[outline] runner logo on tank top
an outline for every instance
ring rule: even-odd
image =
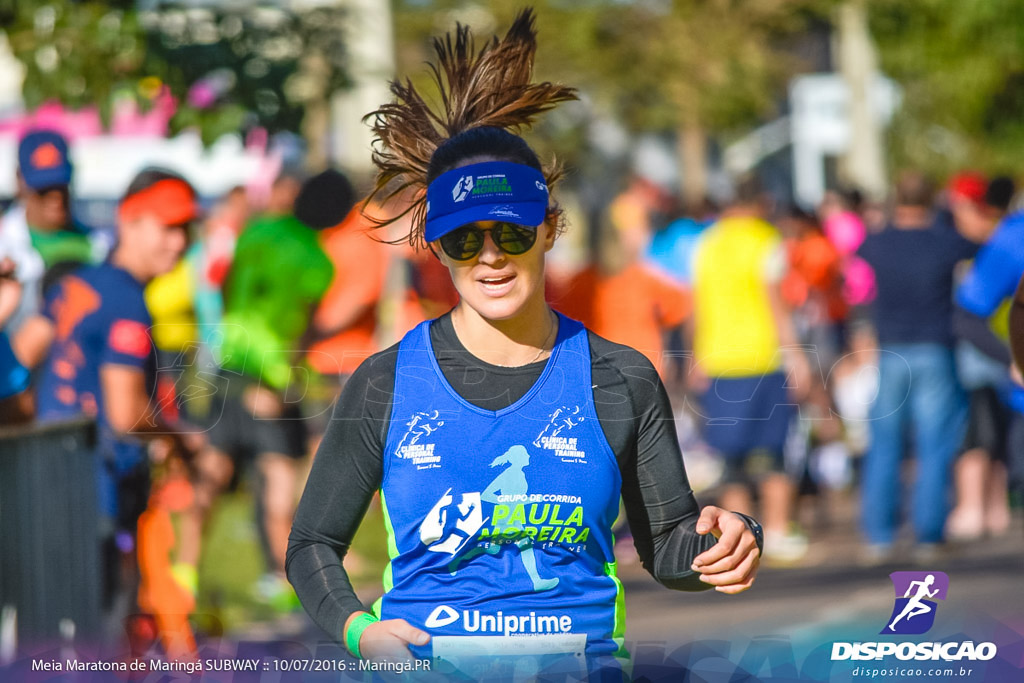
[[[407,430],[395,451],[396,457],[411,460],[418,469],[433,469],[441,467],[441,456],[435,453],[435,443],[420,443],[421,438],[430,436],[446,423],[440,418],[440,411],[431,412],[416,412],[405,425]]]
[[[530,454],[524,446],[515,445],[493,461],[490,468],[505,467],[482,492],[465,492],[455,496],[449,488],[431,509],[419,528],[420,541],[432,552],[445,553],[451,556],[447,570],[455,577],[461,564],[481,555],[497,555],[504,547],[514,545],[519,551],[523,566],[536,592],[550,590],[558,585],[559,578],[541,576],[532,550],[539,543],[543,549],[557,543],[582,552],[591,530],[584,523],[584,510],[580,496],[530,493],[524,469],[530,464]],[[484,502],[494,505],[492,515],[484,518],[482,511]],[[468,547],[471,541],[477,542],[473,547]]]
[[[551,414],[549,423],[533,443],[534,446],[548,450],[563,462],[570,463],[587,464],[586,453],[578,447],[578,439],[567,435],[571,430],[585,420],[581,407],[577,405],[571,408],[564,406],[557,409]]]
[[[431,645],[413,649],[417,656],[436,656],[497,646],[504,655],[519,652],[520,648],[552,654],[612,655],[620,650],[624,624],[619,583],[616,578],[611,528],[618,513],[621,479],[616,459],[608,444],[593,405],[591,355],[586,330],[578,323],[560,316],[554,350],[539,378],[518,400],[495,412],[468,403],[447,381],[431,346],[429,322],[408,333],[400,345],[394,394],[403,398],[393,404],[381,490],[391,561],[385,575],[385,592],[375,611],[381,619],[401,618],[431,633]]]

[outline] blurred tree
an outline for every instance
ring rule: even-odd
[[[121,91],[133,92],[144,74],[143,65],[146,59],[145,38],[129,0],[104,3],[95,2],[73,3],[69,1],[42,3],[25,0],[0,0],[0,24],[7,33],[13,53],[26,68],[22,97],[30,110],[49,100],[57,100],[72,108],[97,104],[105,121],[109,121],[115,93]]]
[[[187,127],[198,127],[207,145],[221,135],[258,124],[272,132],[287,130],[306,133],[311,142],[319,144],[324,131],[303,130],[304,114],[325,106],[331,93],[346,86],[344,47],[339,38],[345,13],[336,6],[314,4],[298,12],[285,11],[272,3],[203,7],[162,4],[156,9],[137,13],[134,0],[85,1],[63,0],[0,0],[0,17],[15,55],[27,68],[22,94],[29,109],[53,99],[73,108],[96,104],[107,123],[117,97],[132,96],[145,109],[167,85],[180,104],[171,123],[172,133]]]
[[[632,131],[676,131],[684,197],[697,201],[705,194],[708,137],[722,135],[771,116],[784,93],[787,80],[800,64],[786,42],[805,28],[814,11],[834,5],[830,0],[591,0],[582,1],[548,0],[535,3],[541,36],[538,58],[539,75],[579,86],[599,110],[625,123]],[[449,29],[457,19],[474,26],[480,35],[506,27],[517,8],[509,3],[493,1],[485,5],[454,1],[400,0],[399,44],[426,46],[425,37]],[[422,46],[416,60],[408,60],[412,49],[399,56],[400,71],[424,60]]]
[[[947,173],[966,166],[997,172],[1008,172],[1020,167],[1019,151],[1024,145],[1024,2],[960,2],[956,0],[920,0],[909,4],[900,0],[870,0],[868,7],[872,34],[878,45],[882,71],[897,80],[903,89],[903,104],[890,134],[890,158],[895,165],[911,165],[936,173]]]
[[[207,7],[186,7],[163,2],[158,9],[141,14],[147,33],[150,58],[164,66],[164,77],[176,92],[189,92],[178,126],[199,123],[205,130],[211,126],[210,118],[222,118],[218,109],[230,104],[271,132],[286,130],[303,133],[311,149],[326,149],[326,113],[332,93],[347,86],[343,37],[344,11],[336,4],[312,3],[300,10],[283,9],[280,3],[267,2],[233,5],[211,1]]]

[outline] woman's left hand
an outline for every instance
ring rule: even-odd
[[[711,533],[718,539],[715,545],[695,558],[692,569],[699,572],[701,581],[713,585],[717,591],[729,594],[735,594],[750,588],[755,578],[760,560],[760,556],[755,537],[741,516],[714,506],[706,506],[702,511],[696,525],[697,534]]]

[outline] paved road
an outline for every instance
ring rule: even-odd
[[[893,606],[893,588],[888,576],[891,571],[932,569],[946,572],[950,578],[950,591],[942,607],[943,617],[958,616],[960,621],[985,616],[1024,629],[1024,532],[1019,523],[1008,535],[998,540],[975,542],[954,547],[947,556],[927,566],[918,566],[908,561],[898,561],[879,567],[863,567],[857,556],[859,548],[852,522],[843,522],[812,545],[808,566],[785,568],[762,567],[753,588],[734,597],[710,592],[681,593],[660,588],[637,564],[620,571],[627,595],[627,634],[631,640],[663,640],[670,637],[687,641],[712,635],[734,637],[739,633],[749,637],[774,635],[799,636],[830,628],[865,622],[882,627]]]
[[[688,681],[729,682],[740,680],[772,680],[857,681],[866,679],[851,676],[854,667],[875,662],[830,662],[832,643],[894,640],[879,634],[893,610],[894,590],[888,573],[906,570],[937,570],[949,574],[948,598],[937,606],[934,625],[926,635],[903,637],[911,641],[993,641],[998,647],[999,661],[977,667],[972,675],[937,676],[927,680],[1024,682],[1024,529],[1019,522],[1009,535],[996,541],[975,542],[954,547],[949,555],[924,567],[902,560],[879,567],[863,567],[859,561],[853,520],[836,525],[813,545],[807,566],[784,568],[763,567],[753,588],[735,597],[711,592],[688,593],[665,590],[635,564],[620,572],[626,591],[628,644],[636,659],[637,673],[659,681],[677,681],[681,672],[688,672]],[[920,680],[913,676],[877,678],[888,682]],[[755,678],[746,678],[748,671],[758,672]],[[885,660],[886,666],[905,663]]]
[[[903,570],[934,570],[946,572],[951,580],[947,599],[938,606],[934,625],[927,635],[910,637],[916,640],[996,642],[1000,657],[1011,664],[1010,677],[989,675],[983,670],[971,680],[1024,682],[1024,523],[1019,519],[1010,533],[1001,539],[960,545],[943,558],[925,567],[901,560],[881,567],[863,567],[859,560],[857,536],[850,508],[837,514],[827,529],[817,529],[808,558],[800,567],[762,567],[754,588],[740,595],[728,596],[713,592],[683,593],[663,589],[637,564],[620,567],[627,603],[627,643],[637,665],[635,673],[655,681],[688,681],[698,683],[768,680],[860,681],[850,675],[854,663],[830,664],[829,651],[833,642],[885,640],[878,635],[891,614],[895,593],[888,573]],[[321,641],[323,637],[304,615],[295,615],[289,623],[253,625],[243,636],[246,641],[285,639],[307,642]],[[753,654],[758,675],[751,679],[736,668]],[[892,683],[916,678],[876,678]],[[807,670],[816,656],[819,670]],[[971,677],[928,679],[967,681]]]
[[[702,634],[727,634],[737,629],[752,635],[768,635],[861,619],[881,621],[888,616],[893,604],[892,586],[887,576],[890,571],[924,568],[897,563],[877,568],[863,568],[852,563],[841,566],[761,570],[754,588],[741,595],[727,596],[711,592],[694,594],[678,593],[665,590],[639,570],[622,572],[627,598],[627,623],[630,636],[637,639],[660,638],[670,632],[685,638],[698,637]],[[983,613],[998,619],[1024,621],[1024,549],[979,549],[976,553],[955,558],[928,568],[944,571],[950,576],[951,587],[945,608],[966,614]]]

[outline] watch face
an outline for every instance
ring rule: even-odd
[[[745,518],[748,520],[749,527],[753,534],[754,534],[759,546],[760,546],[763,541],[763,529],[759,522],[749,516]]]

